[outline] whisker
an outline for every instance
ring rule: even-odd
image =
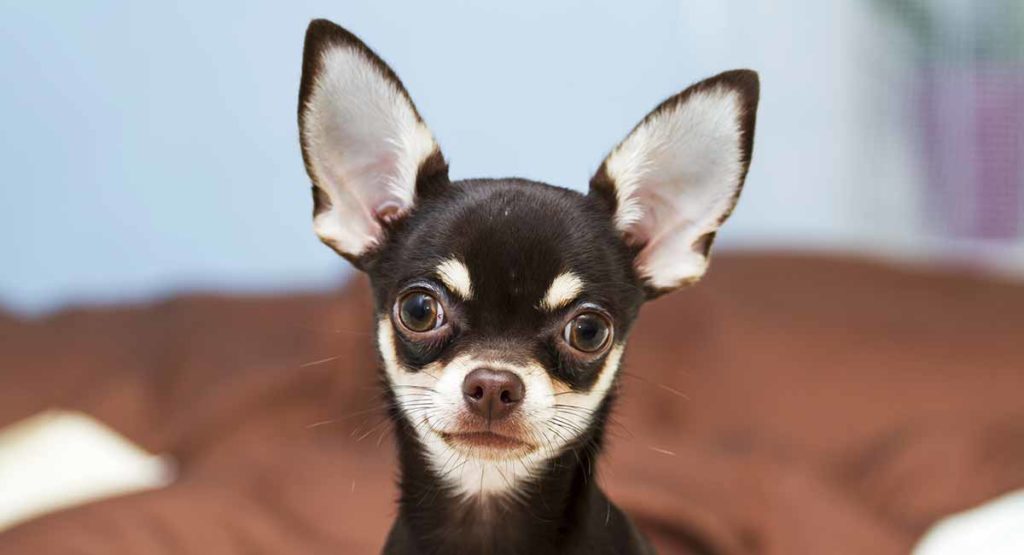
[[[649,449],[655,452],[666,455],[671,456],[676,456],[676,453],[672,451],[652,446],[647,446],[648,448]]]
[[[398,384],[396,385],[391,385],[392,389],[400,389],[398,388],[407,389],[411,389],[424,390],[436,393],[436,391],[433,387],[416,385],[408,384]]]
[[[552,406],[557,409],[559,408],[570,409],[579,409],[586,410],[591,412],[595,409],[589,409],[591,408],[576,405],[564,404],[559,404],[557,403]]]
[[[690,402],[690,397],[677,389],[661,383],[656,383],[642,376],[624,371],[620,373],[625,376],[633,378],[652,386],[656,387]]]
[[[361,441],[379,429],[380,427],[389,423],[391,419],[385,419],[374,426],[369,430],[365,433],[360,436],[356,439],[357,442]]]
[[[318,365],[337,360],[343,357],[345,355],[338,355],[334,356],[301,364],[297,368],[304,368]]]

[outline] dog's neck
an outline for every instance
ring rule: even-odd
[[[384,551],[387,555],[403,555],[417,553],[477,553],[481,554],[528,553],[541,555],[551,553],[608,553],[638,553],[638,536],[624,515],[608,499],[595,482],[595,472],[603,434],[603,424],[610,402],[579,444],[554,458],[536,479],[527,484],[515,484],[515,492],[464,497],[445,486],[430,464],[411,427],[403,417],[396,415],[396,432],[401,475],[399,513]]]

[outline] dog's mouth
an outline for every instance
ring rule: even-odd
[[[485,430],[467,431],[439,432],[440,436],[450,447],[482,458],[493,459],[504,459],[527,454],[537,448],[533,444],[517,437]]]

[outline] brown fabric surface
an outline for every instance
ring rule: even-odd
[[[850,554],[904,554],[934,520],[1024,484],[1024,342],[1024,286],[949,273],[904,270],[860,261],[781,255],[722,255],[703,284],[653,302],[644,309],[629,346],[619,407],[609,431],[610,446],[600,469],[602,483],[665,553]],[[152,451],[170,453],[179,463],[180,478],[167,489],[117,498],[48,515],[0,534],[0,554],[299,553],[377,553],[395,512],[394,467],[388,424],[380,408],[367,286],[359,280],[339,294],[241,297],[190,296],[144,306],[68,310],[39,321],[0,316],[0,426],[49,407],[79,409],[97,417]]]

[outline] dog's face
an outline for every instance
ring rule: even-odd
[[[413,425],[431,460],[464,491],[505,489],[575,441],[580,440],[614,383],[627,331],[646,293],[632,266],[632,254],[617,235],[605,209],[593,199],[568,190],[515,180],[457,182],[421,205],[395,228],[369,271],[377,299],[378,342],[390,386],[406,418]]]
[[[693,86],[659,105],[608,155],[591,182],[590,194],[515,179],[450,182],[440,150],[395,73],[355,37],[328,21],[313,21],[307,34],[298,114],[304,160],[314,186],[314,227],[321,240],[369,274],[376,299],[376,335],[386,381],[401,420],[419,444],[435,476],[463,495],[520,491],[515,485],[543,471],[546,463],[567,450],[592,448],[617,380],[626,337],[639,308],[646,299],[695,281],[704,273],[715,232],[734,207],[749,164],[758,90],[756,73],[744,71],[727,72]]]

